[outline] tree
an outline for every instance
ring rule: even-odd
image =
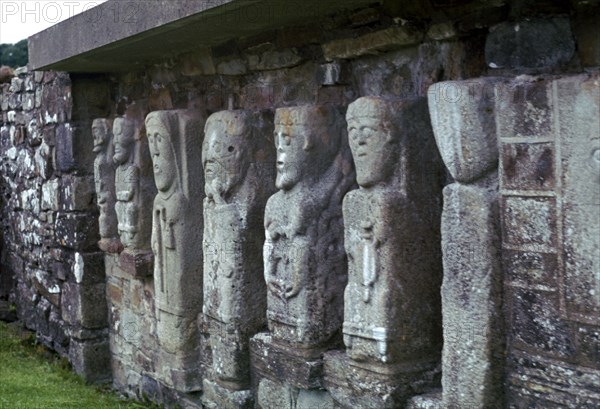
[[[6,65],[10,67],[15,68],[27,65],[28,61],[28,45],[27,40],[22,40],[15,44],[0,44],[0,65]]]

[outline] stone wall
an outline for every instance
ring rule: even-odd
[[[388,2],[295,27],[283,28],[147,64],[138,70],[95,76],[24,72],[2,91],[2,262],[0,295],[15,299],[20,317],[48,345],[70,358],[77,371],[93,381],[112,377],[116,389],[133,396],[185,407],[339,408],[366,407],[594,407],[600,400],[592,382],[598,371],[597,278],[598,244],[592,233],[598,216],[597,173],[598,36],[592,15],[598,15],[598,6],[589,2],[432,1],[428,2]],[[215,248],[219,258],[234,257],[217,243],[180,243],[144,242],[120,253],[119,246],[100,252],[93,175],[92,120],[131,123],[139,153],[133,161],[142,169],[152,164],[146,139],[148,114],[181,118],[194,111],[200,121],[224,110],[263,110],[292,118],[296,105],[344,106],[366,96],[396,100],[429,99],[431,113],[416,109],[401,126],[423,139],[404,162],[412,172],[396,188],[414,198],[411,219],[432,222],[426,238],[417,238],[422,224],[402,224],[416,239],[389,259],[412,268],[429,261],[427,285],[410,283],[413,292],[434,294],[430,323],[439,333],[443,319],[444,353],[438,342],[428,351],[430,362],[409,376],[380,365],[350,362],[340,335],[320,350],[280,347],[265,323],[253,327],[248,351],[230,327],[215,327],[198,308],[199,281],[177,278],[190,258],[190,249]],[[233,351],[243,350],[251,381],[218,382],[213,362],[228,361],[211,350],[215,339],[227,339]],[[214,233],[216,222],[203,223],[201,199],[196,209],[175,207],[189,218],[185,229]],[[417,344],[428,339],[422,324],[402,323],[396,339]],[[275,163],[259,155],[250,161],[270,178],[275,172]],[[140,216],[148,228],[152,223],[162,240],[165,227],[156,216]],[[452,149],[476,153],[463,170]],[[173,248],[180,263],[152,264]],[[431,122],[448,173],[444,173],[428,127]],[[156,279],[165,276],[177,297],[169,299]],[[180,311],[186,325],[171,325],[167,312]],[[204,164],[199,156],[190,164],[186,175],[197,174]],[[440,286],[441,250],[426,240],[441,242],[444,260],[444,285]],[[344,216],[363,217],[373,211],[351,209]],[[203,132],[189,136],[181,125],[178,132],[202,144]],[[186,189],[203,188],[204,178],[197,176]],[[403,217],[382,211],[392,227]],[[152,203],[136,202],[142,212],[152,209]],[[443,138],[468,138],[453,146]],[[205,261],[203,269],[214,268],[214,257]],[[400,233],[388,233],[395,240],[408,240]],[[158,204],[161,211],[171,206],[166,199]],[[262,226],[262,216],[247,225]],[[169,338],[181,347],[167,349]],[[444,184],[444,217],[440,217]],[[345,225],[359,231],[359,222]]]
[[[89,380],[105,381],[110,379],[108,347],[107,316],[103,254],[96,249],[97,231],[94,179],[85,160],[89,155],[79,154],[88,127],[79,127],[78,113],[72,106],[80,90],[75,88],[68,74],[49,72],[28,72],[26,68],[20,68],[10,84],[2,84],[1,101],[2,124],[1,131],[1,155],[2,221],[3,239],[1,261],[1,295],[16,304],[18,316],[27,328],[35,331],[40,342],[68,358],[75,370]]]

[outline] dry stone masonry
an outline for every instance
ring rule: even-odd
[[[121,393],[172,408],[352,409],[411,408],[586,408],[599,407],[600,343],[600,120],[600,4],[596,1],[442,1],[334,0],[326,2],[224,1],[130,2],[138,10],[127,23],[114,20],[118,0],[111,0],[30,39],[30,68],[17,69],[8,83],[0,83],[0,318],[5,304],[15,304],[17,317],[44,344],[69,360],[75,371],[91,382],[109,382]]]

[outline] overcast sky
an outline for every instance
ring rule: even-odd
[[[57,23],[107,1],[108,0],[0,0],[0,43],[15,43],[47,28]]]

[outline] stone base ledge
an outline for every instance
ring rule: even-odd
[[[252,392],[249,390],[240,390],[236,391],[225,388],[210,380],[205,379],[203,382],[203,388],[204,394],[202,398],[202,404],[209,409],[250,409],[254,408],[254,398]]]
[[[330,393],[335,401],[343,408],[366,408],[389,409],[406,406],[407,400],[413,396],[424,393],[439,385],[441,373],[439,365],[433,362],[429,365],[417,364],[412,371],[405,366],[404,371],[392,375],[388,374],[377,373],[351,364],[350,360],[344,351],[332,351],[324,354],[324,386]]]
[[[295,355],[290,351],[275,342],[269,333],[259,333],[250,340],[251,365],[253,369],[260,377],[264,377],[274,381],[283,382],[287,383],[297,388],[306,389],[322,388],[323,360],[319,358],[311,360]]]

